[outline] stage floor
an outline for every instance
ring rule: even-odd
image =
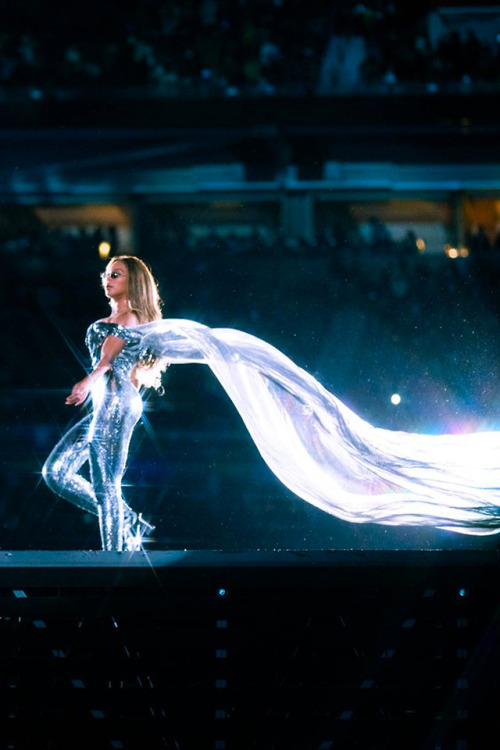
[[[110,552],[91,550],[0,550],[0,585],[9,585],[15,580],[31,581],[35,585],[47,585],[48,581],[56,582],[70,579],[77,585],[91,585],[100,580],[106,585],[125,585],[129,582],[167,582],[171,585],[189,585],[223,580],[264,587],[284,582],[289,586],[314,585],[343,586],[357,582],[398,585],[405,581],[412,584],[429,577],[450,582],[456,580],[460,586],[478,584],[482,586],[487,581],[496,587],[496,581],[500,581],[500,551],[494,550],[410,550],[389,551],[333,550],[249,550],[245,552],[228,552],[220,550],[178,550],[126,552]]]
[[[71,567],[173,567],[183,568],[200,567],[221,568],[236,567],[285,567],[314,568],[356,566],[410,566],[419,565],[473,567],[497,565],[500,561],[500,550],[319,550],[283,549],[238,551],[182,549],[177,550],[124,552],[111,552],[96,550],[0,550],[0,568],[11,567],[43,567],[48,568]]]

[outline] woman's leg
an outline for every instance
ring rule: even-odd
[[[123,524],[124,520],[123,501],[121,494],[121,481],[125,467],[113,457],[107,454],[106,447],[94,441],[89,446],[89,457],[93,487],[97,500],[99,523],[102,547],[103,550],[122,551],[123,539]]]
[[[98,517],[100,526],[103,549],[121,549],[116,532],[112,534],[112,539],[106,544],[104,540],[105,523],[104,519],[113,516],[110,506],[111,498],[116,498],[117,493],[103,491],[102,473],[95,454],[92,461],[88,434],[92,418],[91,414],[80,421],[64,435],[51,452],[42,469],[42,474],[47,485],[52,492],[78,507]],[[130,525],[137,519],[137,514],[122,500],[119,507],[115,508],[119,527],[123,526],[124,521]],[[87,460],[89,462],[92,481],[85,478],[80,472]],[[95,482],[99,485],[99,497],[108,497],[101,509],[95,490]],[[118,474],[117,481],[122,481],[119,468],[114,472]]]
[[[94,418],[89,441],[89,459],[92,484],[97,503],[102,545],[103,549],[119,551],[123,550],[124,522],[130,525],[137,517],[123,501],[121,489],[122,478],[125,471],[130,441],[135,426],[142,412],[142,402],[134,388],[131,398],[128,393],[122,394],[120,398],[110,398],[101,408]]]
[[[88,441],[88,431],[92,416],[87,416],[79,422],[64,435],[51,452],[42,469],[42,474],[47,485],[54,493],[78,507],[95,515],[98,514],[97,500],[91,483],[79,473],[82,467],[89,458]]]

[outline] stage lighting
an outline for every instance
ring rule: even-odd
[[[111,248],[110,244],[104,241],[99,244],[99,245],[98,249],[100,258],[104,260],[108,259],[110,254]]]

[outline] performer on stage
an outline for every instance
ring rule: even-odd
[[[91,393],[94,414],[82,420],[66,434],[53,450],[43,468],[43,475],[49,487],[61,497],[98,516],[103,550],[137,549],[140,545],[142,535],[152,530],[152,526],[129,508],[122,498],[121,483],[126,464],[130,440],[135,426],[142,413],[142,401],[138,388],[155,369],[155,362],[139,362],[136,353],[132,354],[126,344],[131,340],[131,330],[140,323],[161,319],[161,302],[155,280],[149,268],[138,258],[131,256],[118,256],[111,261],[102,277],[102,286],[111,306],[110,316],[91,325],[87,331],[86,342],[91,355],[93,370],[74,386],[65,403],[77,406],[83,404]],[[89,463],[91,478],[90,482],[79,473],[85,462]]]
[[[64,498],[99,516],[103,550],[137,549],[149,525],[123,502],[120,488],[132,431],[141,413],[141,399],[136,385],[148,374],[156,375],[168,364],[205,363],[211,368],[238,410],[264,460],[281,482],[298,496],[328,513],[349,522],[391,525],[431,526],[467,534],[484,535],[500,532],[500,432],[429,435],[379,429],[363,420],[288,357],[262,340],[236,329],[211,328],[187,319],[161,319],[157,288],[151,273],[140,259],[130,256],[120,256],[111,260],[104,275],[104,288],[113,308],[109,318],[92,324],[86,334],[94,369],[74,387],[66,403],[81,404],[91,392],[94,412],[66,434],[48,458],[43,473],[50,488]],[[90,462],[92,482],[87,481],[78,473],[86,460]]]

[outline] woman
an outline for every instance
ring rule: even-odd
[[[137,349],[130,345],[134,342],[133,329],[139,324],[161,319],[161,304],[156,283],[149,268],[138,258],[131,256],[118,256],[111,260],[102,276],[103,289],[110,302],[111,315],[91,325],[87,332],[86,343],[91,354],[93,370],[75,385],[66,400],[66,404],[79,406],[92,394],[93,417],[86,417],[65,435],[51,453],[43,469],[43,475],[49,487],[61,497],[98,516],[102,546],[106,550],[136,549],[140,544],[142,535],[153,528],[125,504],[121,494],[121,481],[125,468],[131,435],[142,412],[142,402],[138,388],[147,369],[147,363],[140,364]],[[88,460],[91,480],[87,480],[78,472]]]
[[[104,276],[104,287],[113,307],[111,316],[90,326],[87,337],[95,369],[74,387],[67,403],[82,404],[90,390],[94,404],[93,415],[68,433],[50,456],[43,472],[51,489],[77,505],[98,514],[104,549],[135,549],[147,527],[122,501],[120,488],[130,437],[142,409],[135,383],[151,371],[157,375],[164,363],[205,363],[212,369],[238,410],[264,460],[281,482],[301,498],[347,522],[392,525],[431,526],[467,534],[484,535],[500,532],[500,431],[461,435],[422,435],[376,428],[357,416],[314,378],[269,344],[239,330],[213,329],[190,320],[160,318],[157,290],[150,272],[138,258],[122,256],[111,261]],[[88,483],[77,473],[87,458],[90,462],[92,482]]]

